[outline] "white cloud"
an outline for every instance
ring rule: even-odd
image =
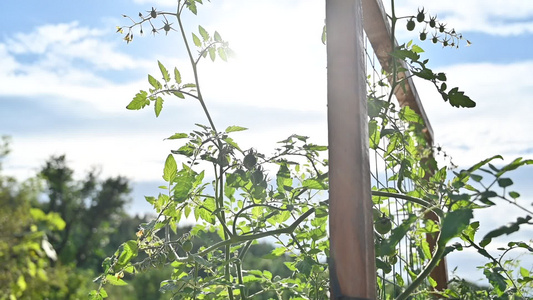
[[[416,0],[396,1],[398,16],[412,15],[416,15],[418,9],[424,7],[426,12],[429,12],[432,16],[436,14],[441,17],[441,21],[450,24],[460,32],[475,31],[486,33],[486,34],[508,36],[508,35],[533,34],[533,4],[531,1],[515,0],[496,0],[488,1],[484,0],[456,1],[450,1],[430,0],[424,1]],[[385,5],[389,5],[388,1],[384,1]]]
[[[23,54],[30,55],[37,55],[38,59],[34,64],[38,67],[48,69],[67,68],[76,64],[76,59],[84,62],[97,69],[104,70],[118,70],[129,69],[144,64],[144,61],[139,61],[131,56],[118,51],[117,42],[110,42],[105,40],[105,35],[106,31],[98,29],[85,27],[80,26],[78,22],[70,22],[72,23],[52,24],[43,25],[28,33],[16,33],[13,38],[8,38],[5,44],[7,51],[14,55],[19,55]]]
[[[118,45],[120,41],[114,42],[107,41],[102,30],[81,26],[76,22],[65,24],[50,24],[41,26],[28,33],[17,33],[0,44],[0,61],[2,65],[0,72],[0,79],[3,85],[0,91],[0,96],[28,96],[37,99],[46,96],[84,102],[95,106],[104,111],[122,111],[141,84],[134,82],[123,84],[118,84],[102,76],[101,72],[110,70],[119,71],[131,69],[142,70],[155,66],[154,62],[144,59],[135,58],[120,51]]]
[[[526,151],[533,143],[533,123],[529,121],[533,112],[533,105],[528,92],[533,88],[533,84],[529,79],[530,70],[533,66],[533,61],[523,61],[518,63],[504,64],[485,63],[453,65],[443,69],[447,75],[449,87],[459,87],[477,103],[477,107],[472,109],[464,109],[454,108],[444,102],[433,86],[421,81],[417,81],[417,88],[433,128],[436,143],[443,145],[445,150],[454,157],[454,162],[463,166],[468,166],[484,158],[501,153],[506,159],[513,159],[517,156],[532,157],[533,154]]]

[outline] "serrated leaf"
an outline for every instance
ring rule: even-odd
[[[404,60],[407,58],[411,59],[413,61],[417,61],[420,57],[418,54],[413,51],[404,49],[398,49],[390,53],[391,56]]]
[[[421,47],[417,45],[413,45],[411,49],[413,52],[418,53],[423,53],[424,51]]]
[[[180,203],[184,202],[188,197],[190,192],[193,187],[194,177],[189,174],[189,172],[185,170],[183,170],[179,172],[179,173],[175,180],[174,180],[176,184],[174,188],[174,200]]]
[[[209,39],[209,35],[207,31],[201,26],[199,24],[199,32],[202,37],[204,42],[208,41]]]
[[[184,2],[186,3],[188,9],[195,15],[197,15],[197,11],[196,2],[194,1],[188,1]]]
[[[455,87],[448,92],[448,98],[451,105],[455,107],[464,107],[471,108],[476,106],[476,103],[469,98],[468,96],[464,95],[464,92],[460,91],[459,91],[457,87]]]
[[[508,235],[519,230],[520,229],[520,225],[525,224],[526,224],[533,218],[530,216],[526,216],[525,218],[521,217],[518,217],[516,221],[507,225],[502,226],[496,229],[491,231],[485,235],[483,239],[480,243],[481,244],[487,245],[493,238],[503,235]]]
[[[312,178],[311,178],[303,181],[302,186],[310,189],[323,190],[324,190],[328,189],[328,185],[322,181]]]
[[[157,90],[161,89],[162,87],[161,83],[159,81],[149,74],[148,77],[148,81],[150,84],[151,85]]]
[[[380,139],[380,133],[378,129],[378,125],[376,120],[372,120],[368,123],[369,135],[369,145],[371,149],[377,149],[379,145]]]
[[[425,68],[418,72],[413,71],[413,74],[423,79],[429,80],[433,80],[437,77],[436,76],[432,71],[433,70]]]
[[[477,182],[480,182],[481,181],[483,177],[479,175],[473,174],[470,175],[470,176],[472,179],[473,180]]]
[[[120,248],[121,248],[120,254],[118,256],[118,260],[115,267],[118,269],[125,267],[129,262],[132,258],[136,257],[138,253],[138,248],[137,243],[135,240],[131,240],[122,244]]]
[[[214,47],[213,46],[209,48],[208,49],[209,55],[211,60],[214,62],[216,58],[216,51]]]
[[[531,159],[523,160],[523,158],[521,157],[519,157],[509,164],[503,167],[496,175],[498,177],[504,174],[505,172],[517,169],[517,168],[522,166],[525,165],[529,165],[533,164],[533,160]]]
[[[192,34],[194,44],[198,47],[201,47],[202,44],[199,38],[193,33]]]
[[[225,50],[223,49],[225,48],[218,48],[217,51],[219,56],[223,61],[227,61],[227,55]]]
[[[171,140],[178,139],[187,138],[188,136],[188,134],[184,133],[175,133],[175,134],[165,139],[167,139]]]
[[[501,178],[499,179],[498,180],[498,185],[503,188],[505,188],[509,186],[513,185],[513,181],[509,178]]]
[[[183,93],[179,92],[172,92],[175,96],[181,99],[185,99],[185,95],[184,97]]]
[[[460,209],[448,213],[443,219],[441,229],[441,233],[438,241],[439,245],[443,247],[453,238],[460,234],[469,225],[470,221],[473,217],[472,209]]]
[[[175,66],[174,72],[175,80],[177,84],[181,84],[182,80],[181,79],[181,75],[178,69]]]
[[[147,98],[147,94],[148,95],[146,91],[140,91],[140,92],[136,94],[136,95],[126,108],[130,110],[138,110],[144,108],[147,104],[148,106],[150,102]]]
[[[106,278],[107,282],[111,284],[112,285],[118,286],[122,286],[127,285],[127,281],[126,283],[124,280],[120,279],[113,275],[109,274],[105,276],[107,277]]]
[[[399,114],[400,118],[405,121],[410,122],[414,122],[419,124],[423,124],[423,120],[422,119],[414,110],[407,106],[403,106]]]
[[[155,107],[154,105],[155,110],[155,114],[157,118],[158,117],[162,109],[164,100],[160,97],[157,97],[155,101]]]
[[[176,174],[177,169],[177,165],[175,160],[172,154],[169,154],[167,157],[164,168],[163,179],[167,182],[169,182],[174,179],[174,177]]]
[[[530,274],[528,270],[523,267],[520,267],[520,273],[522,277],[530,277]]]
[[[228,127],[227,127],[225,131],[226,133],[242,131],[249,129],[244,127],[238,126],[230,126]]]
[[[218,42],[222,42],[222,39],[220,35],[217,31],[215,31],[214,36],[215,41]]]
[[[520,194],[517,192],[511,191],[510,193],[509,191],[509,196],[514,199],[516,199],[520,197]]]
[[[170,76],[167,70],[160,61],[158,61],[158,65],[164,80],[166,81],[164,82],[169,82],[170,80]]]

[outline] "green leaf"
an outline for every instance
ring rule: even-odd
[[[181,99],[185,99],[185,95],[184,97],[183,93],[179,92],[172,92],[175,96]]]
[[[183,87],[184,88],[196,88],[196,84],[192,83],[186,83],[188,84],[184,84]]]
[[[413,74],[423,79],[429,80],[433,80],[437,77],[436,76],[432,71],[433,70],[429,69],[425,68],[418,72],[414,71],[413,70]]]
[[[242,131],[247,130],[248,128],[237,126],[231,126],[227,127],[225,131],[226,133]]]
[[[170,80],[170,76],[167,70],[159,60],[158,62],[159,68],[163,77],[163,79],[166,81],[164,82],[169,82]]]
[[[155,110],[155,114],[157,118],[158,117],[162,109],[164,100],[160,97],[157,97],[155,101],[155,107],[154,105]]]
[[[237,150],[241,151],[240,147],[238,145],[232,138],[228,137],[226,138],[224,138],[223,141],[224,141],[236,149],[239,149]]]
[[[417,61],[420,57],[418,54],[413,51],[404,49],[398,49],[390,53],[391,56],[404,60],[407,58],[411,59],[413,61]]]
[[[209,55],[211,60],[214,62],[216,58],[216,51],[214,46],[208,48]]]
[[[441,233],[439,238],[438,243],[440,247],[444,247],[450,240],[460,234],[464,230],[466,229],[470,222],[473,217],[473,213],[472,209],[460,209],[447,213],[442,222]]]
[[[479,169],[480,168],[485,165],[491,161],[495,159],[502,159],[504,158],[500,155],[496,155],[494,156],[479,162],[474,165],[467,170],[467,174]]]
[[[148,80],[150,84],[151,85],[157,90],[161,89],[162,87],[161,83],[159,81],[149,74],[148,76]]]
[[[178,139],[187,138],[188,136],[188,134],[184,133],[175,133],[175,134],[165,139],[167,139],[171,140]]]
[[[372,120],[368,123],[369,133],[369,145],[371,149],[377,149],[379,145],[380,139],[380,133],[378,129],[378,125],[376,120]]]
[[[499,272],[495,271],[492,271],[495,269],[484,269],[484,274],[494,288],[498,296],[502,296],[507,286],[506,280]]]
[[[219,55],[219,56],[223,61],[227,61],[227,56],[226,52],[224,48],[218,48],[217,51]]]
[[[120,269],[124,267],[128,264],[131,259],[137,256],[138,250],[137,242],[134,240],[129,240],[121,245],[121,251],[118,257],[118,261],[116,265],[116,269]]]
[[[272,276],[273,277],[271,272],[267,270],[264,270],[263,272],[263,276],[269,280],[272,280]]]
[[[175,80],[177,84],[181,84],[182,80],[181,79],[181,75],[177,68],[175,66],[174,72]]]
[[[417,45],[413,45],[411,49],[413,52],[418,53],[423,53],[424,51],[421,47]]]
[[[189,172],[190,171],[183,169],[185,170],[180,171],[174,181],[176,184],[174,188],[174,201],[176,201],[180,203],[184,202],[188,197],[191,190],[193,186],[194,178]]]
[[[524,160],[521,157],[514,160],[514,161],[507,165],[502,168],[496,175],[498,178],[506,172],[517,169],[517,168],[522,166],[525,165],[529,165],[533,164],[533,160],[531,159]]]
[[[513,183],[513,181],[509,178],[501,178],[499,179],[498,180],[498,185],[503,188],[505,188],[512,185]]]
[[[470,175],[470,176],[472,179],[473,180],[477,182],[480,182],[481,181],[483,177],[479,175],[473,174]]]
[[[437,287],[437,283],[432,277],[428,277],[428,280],[430,284],[433,288]]]
[[[530,274],[528,270],[522,267],[520,267],[520,273],[522,277],[530,277]]]
[[[164,169],[163,178],[166,182],[169,182],[173,180],[177,170],[177,165],[175,160],[172,154],[169,154],[166,160]]]
[[[208,41],[209,39],[209,35],[205,29],[201,26],[199,24],[199,32],[202,37],[204,42]]]
[[[310,189],[323,190],[324,190],[328,189],[328,185],[322,181],[312,178],[311,178],[303,181],[302,186]]]
[[[144,108],[145,106],[150,104],[150,102],[147,98],[148,95],[146,91],[140,91],[140,92],[136,94],[136,95],[126,108],[130,110],[138,110]]]
[[[88,296],[89,296],[89,300],[101,300],[108,297],[108,295],[104,288],[100,288],[98,291],[94,290],[90,292]]]
[[[505,226],[505,225],[491,231],[485,235],[482,241],[482,242],[479,243],[485,245],[489,244],[492,239],[499,236],[504,235],[508,235],[519,230],[520,229],[520,225],[525,224],[526,224],[533,218],[530,216],[526,216],[525,218],[521,217],[517,218],[516,222],[510,223],[510,224]]]
[[[201,47],[202,44],[199,38],[193,33],[192,34],[194,44],[198,47]]]
[[[222,42],[222,39],[220,35],[217,31],[215,31],[214,36],[215,41],[218,42]]]
[[[516,199],[520,197],[520,194],[517,192],[511,191],[510,193],[509,191],[509,196],[514,199]]]
[[[198,208],[197,208],[200,218],[212,224],[216,223],[215,222],[215,217],[212,213],[216,210],[216,206],[215,201],[213,198],[206,198],[202,205]]]
[[[404,106],[401,110],[399,114],[400,118],[405,121],[410,122],[418,123],[419,124],[423,124],[423,120],[422,119],[414,110],[407,106]]]
[[[125,280],[120,279],[113,275],[109,274],[105,276],[107,281],[108,282],[112,285],[119,286],[123,286],[128,284],[124,281]]]
[[[448,98],[449,100],[451,105],[455,107],[464,107],[471,108],[476,106],[476,103],[469,98],[468,96],[464,95],[464,92],[460,91],[459,91],[457,87],[455,87],[448,92]]]
[[[197,9],[196,2],[194,1],[187,1],[185,2],[188,9],[195,15],[197,15]]]

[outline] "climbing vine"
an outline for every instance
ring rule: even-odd
[[[135,18],[127,17],[132,24],[116,28],[128,43],[133,41],[134,32],[142,33],[147,28],[152,33],[178,34],[188,55],[192,78],[182,78],[180,70],[186,66],[168,68],[158,61],[160,74],[148,76],[149,88],[138,92],[127,106],[131,111],[153,106],[157,118],[160,114],[168,97],[197,101],[205,114],[207,125],[197,124],[193,132],[172,134],[166,139],[182,141],[182,145],[167,156],[162,173],[165,184],[158,195],[145,197],[158,215],[150,222],[140,225],[136,240],[127,241],[103,262],[103,273],[95,280],[99,286],[91,294],[91,299],[107,298],[105,284],[126,285],[125,274],[136,274],[154,266],[170,264],[174,270],[171,277],[161,283],[161,293],[170,293],[175,299],[252,299],[268,292],[278,299],[326,299],[329,294],[329,276],[328,271],[329,243],[326,229],[328,218],[328,171],[325,156],[328,147],[311,143],[308,137],[294,134],[279,142],[273,154],[263,154],[254,149],[242,149],[234,138],[244,127],[233,125],[220,132],[210,113],[207,100],[203,96],[198,65],[207,59],[227,61],[231,54],[229,44],[218,31],[209,32],[200,25],[197,32],[187,33],[181,21],[185,13],[197,14],[202,0],[178,0],[176,12],[159,11],[155,7]],[[442,258],[452,252],[472,248],[490,261],[482,267],[492,286],[492,290],[468,291],[475,297],[525,297],[530,290],[532,278],[528,270],[521,267],[518,279],[501,258],[517,247],[533,251],[528,243],[521,241],[509,243],[498,256],[486,247],[496,238],[519,230],[520,226],[531,225],[531,211],[518,202],[519,193],[508,190],[513,183],[506,173],[533,162],[519,158],[500,168],[492,164],[501,156],[490,157],[465,170],[454,171],[452,180],[449,168],[436,166],[435,154],[440,151],[427,142],[424,136],[424,122],[412,108],[395,106],[392,93],[379,95],[377,86],[387,86],[393,91],[404,86],[408,77],[415,76],[432,82],[444,100],[457,107],[474,107],[476,103],[456,87],[448,89],[446,75],[428,68],[429,61],[421,58],[422,48],[413,42],[396,46],[394,33],[391,40],[394,51],[390,54],[392,70],[374,84],[369,80],[368,105],[370,148],[380,152],[387,168],[396,173],[387,180],[393,182],[393,187],[374,185],[373,190],[377,268],[384,275],[378,277],[378,286],[385,290],[392,267],[404,259],[397,251],[400,241],[409,236],[417,250],[418,268],[404,263],[409,279],[395,274],[393,291],[379,294],[384,299],[405,299],[413,294],[424,296],[437,293],[446,298],[459,297],[466,285],[460,282],[443,291],[435,291],[436,282],[429,275]],[[419,38],[448,47],[457,47],[464,38],[422,9],[414,16],[396,17],[392,0],[393,13],[389,16],[394,32],[404,18],[407,30],[422,26]],[[293,259],[284,263],[293,276],[282,277],[265,270],[248,270],[242,264],[252,243],[267,237],[276,241],[276,247],[269,257],[288,255]],[[496,205],[501,201],[510,203],[522,209],[526,215],[505,227],[496,228],[481,238],[475,235],[480,225],[473,217],[473,211]],[[404,201],[406,217],[400,220],[384,205],[385,201]],[[194,246],[193,237],[205,238],[214,231],[218,238],[200,247]],[[189,232],[180,232],[179,224],[186,218],[195,219],[195,224]],[[425,238],[431,234],[436,242],[432,249]],[[251,285],[259,285],[261,290],[251,293]],[[435,220],[425,218],[429,212],[436,216]],[[326,42],[325,28],[322,40]]]

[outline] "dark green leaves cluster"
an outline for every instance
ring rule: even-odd
[[[437,90],[441,95],[444,101],[448,101],[454,107],[463,107],[472,108],[477,104],[456,87],[449,89],[446,83],[447,79],[445,73],[434,73],[433,70],[427,67],[428,59],[422,60],[420,55],[423,51],[423,49],[416,45],[411,42],[402,45],[389,54],[395,58],[405,62],[409,69],[401,69],[397,70],[401,72],[409,70],[413,75],[425,80],[432,82],[435,86]]]

